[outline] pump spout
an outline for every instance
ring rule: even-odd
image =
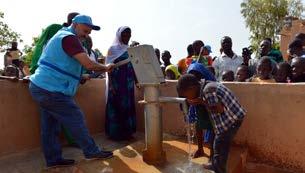
[[[188,111],[188,108],[187,103],[185,98],[173,97],[159,97],[159,102],[162,103],[178,103],[182,104],[182,107],[184,115],[187,115]]]

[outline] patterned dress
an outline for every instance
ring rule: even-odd
[[[106,133],[111,139],[118,140],[125,140],[130,138],[132,134],[136,131],[136,122],[135,101],[134,90],[135,78],[135,74],[131,63],[129,63],[114,69],[109,75],[108,93],[106,109],[106,114],[105,129]],[[126,52],[113,62],[115,63],[124,60],[128,58],[128,53]]]

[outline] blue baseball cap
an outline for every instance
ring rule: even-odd
[[[86,15],[82,15],[80,14],[76,16],[72,19],[72,23],[84,24],[90,27],[91,29],[99,31],[97,30],[100,30],[100,27],[98,26],[93,24],[92,21],[91,17],[90,17]]]
[[[210,45],[206,45],[203,47],[207,49],[209,53],[212,53],[211,46]]]

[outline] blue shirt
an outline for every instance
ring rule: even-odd
[[[74,96],[77,90],[81,76],[82,72],[82,66],[77,60],[66,53],[63,48],[62,43],[63,38],[71,35],[75,35],[74,33],[74,29],[70,27],[64,28],[57,32],[51,39],[48,43],[43,52],[38,62],[39,66],[36,71],[35,74],[31,75],[30,79],[34,84],[43,89],[47,90],[51,92],[59,92],[69,96]]]

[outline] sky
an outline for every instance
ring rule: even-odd
[[[92,31],[91,36],[93,40],[93,48],[97,48],[105,54],[112,43],[114,39],[116,31],[120,26],[129,26],[132,30],[132,34],[131,41],[135,40],[143,44],[150,44],[162,51],[167,50],[171,52],[172,57],[171,61],[176,64],[179,59],[186,57],[187,53],[186,49],[188,44],[191,44],[195,40],[201,40],[207,45],[211,45],[214,57],[219,55],[220,39],[224,36],[231,36],[233,43],[233,49],[237,54],[241,54],[242,48],[249,46],[249,31],[246,27],[240,12],[240,4],[243,0],[55,0],[49,1],[27,0],[23,1],[17,0],[0,0],[0,11],[4,12],[4,22],[7,23],[12,30],[20,34],[24,42],[18,46],[21,50],[25,44],[30,45],[33,37],[39,36],[42,30],[51,24],[56,23],[60,24],[65,23],[68,12],[77,12],[91,16],[94,24],[101,26],[101,31]],[[0,62],[4,62],[1,58]]]

